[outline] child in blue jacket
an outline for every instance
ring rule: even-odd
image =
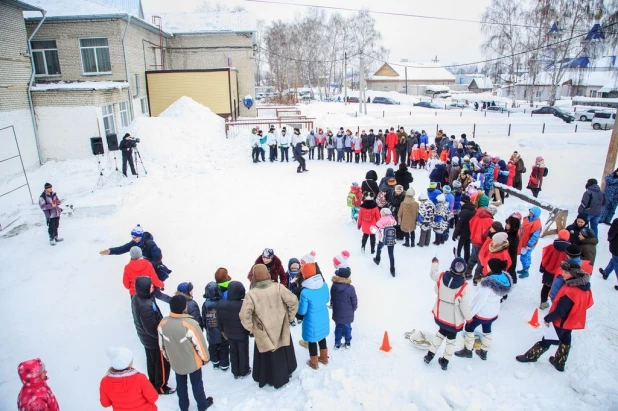
[[[354,313],[357,308],[357,297],[354,286],[351,283],[350,275],[352,270],[348,267],[347,260],[349,253],[345,251],[332,259],[336,270],[332,280],[331,294],[332,318],[336,325],[335,330],[335,349],[341,348],[341,340],[345,335],[345,348],[350,347],[352,337],[351,333],[352,329],[351,324],[354,320]]]
[[[328,352],[326,338],[330,332],[330,324],[327,305],[329,301],[329,293],[327,284],[323,280],[322,276],[317,273],[316,263],[310,262],[302,266],[301,271],[303,279],[299,305],[298,314],[304,315],[302,326],[302,334],[303,340],[307,341],[310,355],[310,360],[306,362],[311,368],[317,370],[319,362],[325,365],[328,364]],[[318,358],[318,345],[320,349],[320,353]]]

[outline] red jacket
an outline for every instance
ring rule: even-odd
[[[591,291],[572,286],[565,285],[560,290],[553,301],[550,310],[550,314],[555,310],[561,298],[568,298],[573,302],[573,306],[570,311],[566,319],[560,318],[553,321],[554,326],[569,330],[585,329],[587,309],[591,307],[594,303]]]
[[[108,373],[101,381],[100,386],[100,403],[105,408],[113,406],[113,411],[155,411],[158,409],[155,404],[159,397],[159,395],[145,375],[133,369],[129,369],[128,371],[112,373]]]
[[[273,259],[269,265],[266,266],[273,282],[278,282],[287,287],[288,287],[288,277],[280,259],[275,255]],[[254,265],[260,264],[264,264],[261,254],[255,261]],[[247,278],[252,282],[253,274],[253,265],[248,274]]]
[[[493,240],[491,238],[487,238],[481,249],[478,254],[479,261],[483,268],[482,273],[483,275],[487,275],[490,271],[489,272],[488,262],[490,259],[495,258],[505,261],[507,264],[505,271],[508,271],[512,263],[508,250],[508,247],[503,250],[496,252],[490,252],[489,246]]]
[[[47,378],[43,378],[41,375],[44,367],[43,362],[38,358],[20,363],[18,367],[18,373],[22,382],[23,386],[18,396],[18,411],[59,411],[59,406],[55,396],[46,382]]]
[[[546,246],[542,249],[542,258],[541,265],[545,272],[550,273],[555,277],[560,273],[560,264],[567,259],[566,252],[558,250],[553,243]]]
[[[361,206],[358,218],[357,227],[362,230],[363,234],[372,234],[370,228],[378,222],[380,218],[380,212],[377,203],[374,207],[370,208]]]
[[[472,245],[479,248],[483,246],[484,242],[487,237],[487,233],[493,222],[493,215],[485,208],[477,209],[475,214],[470,221],[469,224],[471,235],[471,241]]]
[[[508,167],[509,173],[508,177],[507,184],[509,187],[513,187],[514,178],[516,174],[516,166],[511,162],[509,162]]]
[[[147,276],[151,278],[151,281],[154,286],[160,288],[164,288],[164,283],[160,281],[154,270],[152,264],[148,260],[141,258],[143,259],[131,260],[125,267],[123,277],[123,285],[128,289],[131,296],[135,295],[135,281],[138,276]]]
[[[398,141],[398,137],[396,133],[394,132],[389,132],[386,137],[386,142],[385,140],[386,146],[390,149],[394,149]]]
[[[542,229],[542,225],[539,217],[530,222],[528,217],[524,217],[522,223],[521,231],[520,240],[518,247],[518,255],[521,254],[521,248],[525,246],[527,247],[528,242],[532,234],[536,231]],[[536,246],[536,242],[532,247]]]

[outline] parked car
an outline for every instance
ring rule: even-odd
[[[442,109],[443,107],[436,104],[429,102],[422,101],[415,103],[414,106],[433,109]]]
[[[599,112],[606,111],[606,109],[591,109],[583,112],[577,113],[576,114],[579,118],[580,121],[592,121],[595,115],[595,113]]]
[[[347,97],[347,101],[350,103],[359,103],[359,98],[357,97]]]
[[[469,107],[464,103],[459,102],[455,102],[448,105],[447,105],[446,109],[463,109]]]
[[[401,104],[400,103],[391,98],[387,97],[374,97],[374,98],[371,103],[378,104],[397,105]]]
[[[509,111],[508,108],[504,107],[495,106],[491,106],[486,108],[487,111],[494,112],[505,113]]]
[[[532,114],[551,114],[561,119],[567,123],[569,123],[575,120],[574,116],[561,110],[560,108],[552,106],[545,106],[538,109],[532,111]]]
[[[607,130],[612,129],[615,123],[616,117],[616,112],[606,111],[602,111],[604,112],[599,112],[595,113],[594,117],[591,125],[593,129],[598,130]]]

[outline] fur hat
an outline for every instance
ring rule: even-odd
[[[255,264],[252,270],[254,282],[259,282],[269,280],[271,280],[271,277],[265,264]]]
[[[490,213],[494,216],[497,214],[497,207],[493,205],[488,205],[487,208]]]
[[[558,238],[559,240],[568,241],[570,237],[570,234],[568,230],[564,229],[563,229],[558,232]]]
[[[467,267],[466,261],[462,258],[460,257],[456,257],[452,262],[450,267],[450,271],[454,274],[459,275],[465,274]]]
[[[274,256],[274,252],[273,249],[269,248],[265,248],[263,251],[262,256],[262,258],[271,258],[271,260]]]
[[[193,284],[190,282],[182,282],[184,283],[180,283],[177,287],[177,291],[178,291],[184,294],[189,295],[192,290],[193,290]]]
[[[505,232],[501,231],[494,234],[492,238],[492,242],[496,244],[500,244],[506,242],[504,241],[508,241],[508,234]]]
[[[585,276],[588,275],[585,271],[584,272],[578,264],[566,261],[564,261],[560,264],[560,268],[565,271],[569,272],[574,278],[580,278]]]
[[[300,264],[303,265],[310,263],[314,263],[315,261],[316,252],[314,251],[310,251],[300,258]]]
[[[580,247],[574,244],[570,244],[566,249],[565,251],[568,257],[578,257],[581,255],[581,251]]]
[[[229,276],[228,271],[226,268],[218,268],[215,273],[215,282],[220,283],[231,281],[231,277]]]
[[[437,202],[442,202],[446,201],[445,195],[443,194],[439,194],[436,198]]]
[[[110,361],[110,366],[115,370],[119,371],[128,369],[133,360],[133,355],[132,351],[127,348],[121,347],[111,347],[106,351]]]
[[[180,294],[173,297],[172,297],[169,303],[170,309],[171,312],[177,314],[182,314],[186,308],[187,302],[186,297]]]
[[[507,267],[507,263],[503,260],[496,258],[490,258],[488,262],[489,269],[490,269],[492,273],[499,273],[505,271]]]
[[[333,258],[333,263],[335,268],[338,269],[342,267],[348,267],[347,261],[350,257],[350,253],[346,250],[344,250]]]
[[[381,208],[380,215],[383,217],[388,215],[392,215],[392,213],[390,209],[388,208],[383,208],[382,210]]]
[[[141,248],[137,246],[133,246],[130,250],[130,257],[132,260],[136,260],[142,258],[142,252]]]
[[[132,229],[131,234],[131,236],[136,237],[143,237],[144,233],[144,231],[140,224],[138,224]]]
[[[311,262],[304,265],[302,265],[301,270],[300,269],[302,275],[305,280],[312,277],[316,275],[317,273],[316,263],[312,262]]]

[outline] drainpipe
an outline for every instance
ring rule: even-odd
[[[133,103],[131,93],[130,81],[127,56],[125,40],[130,24],[132,16],[127,13],[127,24],[124,31],[122,39],[122,43],[124,59],[125,71],[126,76],[126,80],[129,85],[128,92],[127,90],[128,98],[129,111],[132,121],[135,117],[134,116]]]
[[[42,11],[42,19],[39,23],[34,31],[28,40],[28,50],[30,55],[32,72],[30,80],[28,84],[28,98],[32,123],[34,132],[37,151],[38,156],[40,165],[43,165],[38,132],[38,128],[36,122],[31,91],[31,87],[33,86],[35,77],[35,67],[33,53],[31,45],[31,42],[40,28],[41,28],[46,18],[46,11]]]

